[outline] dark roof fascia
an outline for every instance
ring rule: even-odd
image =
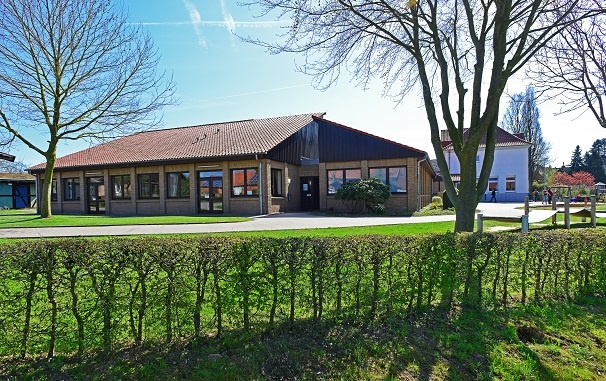
[[[422,156],[427,155],[427,152],[397,142],[378,136],[359,130],[354,128],[331,121],[327,119],[321,118],[315,117],[317,116],[312,116],[313,120],[325,122],[344,129],[370,137],[383,141],[387,143],[393,144],[412,151],[417,152],[419,157]]]
[[[5,160],[10,162],[14,162],[16,157],[12,155],[0,152],[0,159]]]
[[[261,159],[268,152],[259,152],[245,155],[230,155],[207,157],[198,157],[167,160],[158,160],[134,162],[128,162],[108,164],[96,164],[85,166],[61,167],[56,167],[53,172],[83,171],[120,168],[145,166],[166,165],[170,165],[204,161],[207,162],[220,162],[226,160],[249,160],[258,158]],[[31,175],[45,172],[45,168],[35,169],[29,168],[28,171]]]

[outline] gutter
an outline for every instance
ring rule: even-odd
[[[420,166],[422,162],[427,161],[427,157],[426,155],[423,159],[418,161],[417,164],[417,211],[420,211],[421,205],[420,207],[421,197],[421,183]]]
[[[255,154],[255,160],[257,160],[259,167],[258,183],[259,187],[259,214],[261,215],[265,214],[263,212],[263,188],[262,183],[263,185],[262,167],[262,163],[258,156],[258,154]]]

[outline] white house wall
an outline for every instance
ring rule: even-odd
[[[497,200],[508,202],[521,202],[528,193],[529,188],[528,175],[529,146],[511,146],[507,147],[496,147],[494,160],[490,178],[497,178]],[[460,164],[453,150],[447,150],[444,153],[451,174],[460,174]],[[476,163],[477,174],[479,175],[485,152],[483,148],[478,149],[478,157]],[[515,191],[506,191],[506,178],[509,176],[515,176]],[[485,198],[487,202],[490,198],[490,193],[487,189]]]

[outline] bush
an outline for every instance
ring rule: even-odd
[[[368,178],[359,180],[349,181],[342,185],[336,192],[335,198],[342,201],[347,208],[351,212],[359,211],[360,205],[365,212],[368,209],[374,212],[380,214],[384,213],[384,204],[391,194],[388,186],[382,183],[379,179],[373,178]]]
[[[439,205],[442,206],[443,204],[443,202],[442,197],[438,196],[433,196],[431,202],[433,204]]]
[[[164,339],[167,343],[184,337],[219,336],[225,331],[266,332],[282,325],[292,326],[299,321],[312,320],[320,323],[337,317],[345,321],[386,316],[402,317],[437,305],[450,306],[462,304],[492,308],[593,295],[606,296],[606,229],[580,229],[510,233],[475,233],[387,236],[256,238],[198,236],[27,240],[0,244],[0,357],[44,353],[50,358],[58,352],[67,353],[98,348],[108,352],[128,342],[140,344]]]

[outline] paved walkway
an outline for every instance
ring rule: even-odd
[[[225,232],[304,229],[317,228],[366,226],[453,221],[456,216],[402,217],[338,217],[324,216],[300,212],[302,213],[287,213],[254,217],[251,221],[231,223],[203,224],[154,225],[107,226],[84,227],[13,228],[9,229],[0,229],[0,238],[64,237],[83,236],[107,236],[194,233],[220,233]],[[487,216],[519,216],[523,215],[522,203],[479,203],[478,208],[479,212]],[[542,213],[551,211],[532,211],[530,217],[530,223],[542,221],[550,216],[542,217]]]

